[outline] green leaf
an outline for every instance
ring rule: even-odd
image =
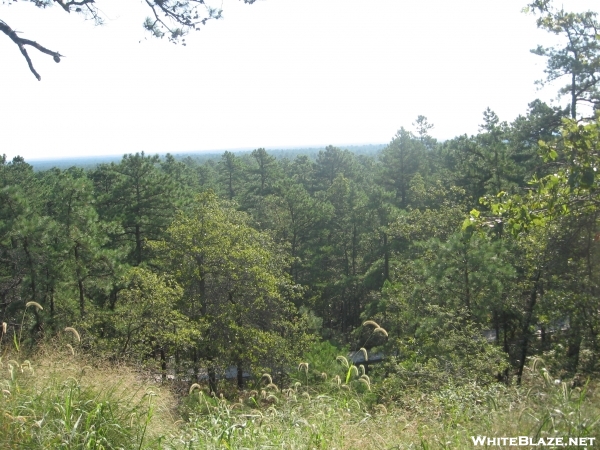
[[[473,226],[472,219],[469,217],[464,220],[461,228],[464,232],[465,231],[471,227]]]

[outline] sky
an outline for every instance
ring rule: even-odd
[[[558,38],[536,28],[534,16],[521,13],[527,0],[260,0],[251,6],[237,0],[219,0],[215,6],[222,6],[223,18],[186,37],[186,47],[150,37],[141,25],[150,12],[142,0],[96,0],[106,20],[100,27],[76,14],[66,14],[59,6],[41,9],[26,1],[0,5],[0,18],[20,34],[66,56],[58,63],[32,48],[28,50],[42,81],[37,82],[15,44],[2,33],[0,43],[3,70],[0,74],[0,153],[10,158],[19,155],[28,160],[131,153],[180,153],[196,151],[387,143],[401,127],[410,129],[418,115],[425,115],[434,126],[430,134],[439,139],[477,133],[485,109],[489,107],[508,123],[527,111],[527,104],[537,98],[565,104],[569,99],[555,100],[559,84],[539,89],[533,82],[544,77],[545,59],[529,52],[539,44],[553,45]],[[595,0],[564,0],[560,3],[567,11],[598,10]]]

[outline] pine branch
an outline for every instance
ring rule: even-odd
[[[17,34],[17,32],[11,29],[4,21],[0,20],[0,31],[4,32],[19,48],[27,62],[30,70],[39,81],[41,80],[41,76],[37,72],[34,67],[31,59],[29,56],[25,47],[28,45],[35,48],[41,52],[52,56],[55,62],[59,63],[62,56],[59,52],[55,52],[48,49],[37,43],[37,42],[21,38]]]

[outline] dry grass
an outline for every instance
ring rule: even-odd
[[[73,354],[66,344],[41,345],[26,361],[20,361],[21,354],[5,354],[0,361],[0,380],[6,401],[0,407],[0,441],[11,442],[26,442],[40,448],[53,448],[57,443],[57,436],[68,434],[68,430],[62,431],[55,424],[67,423],[73,418],[73,433],[87,433],[92,436],[86,443],[96,440],[98,424],[106,427],[106,434],[99,437],[109,441],[115,429],[123,429],[123,442],[144,442],[144,448],[162,448],[151,443],[156,442],[163,436],[178,435],[176,398],[169,390],[127,365],[110,363],[106,361],[92,360],[78,352]],[[27,434],[15,427],[19,422],[31,425]],[[70,445],[81,445],[81,438],[71,437]],[[44,430],[51,429],[49,436],[44,435]],[[91,429],[85,429],[87,419]],[[48,425],[52,419],[54,425]]]
[[[109,415],[115,422],[104,429],[105,448],[184,449],[267,448],[342,450],[359,449],[472,448],[471,436],[598,436],[600,428],[600,396],[595,386],[575,387],[556,381],[540,368],[528,371],[523,387],[492,384],[484,388],[478,385],[442,386],[436,391],[422,392],[415,390],[403,392],[394,403],[377,404],[378,382],[368,383],[371,391],[360,385],[325,380],[317,386],[297,382],[288,388],[275,386],[267,373],[258,382],[259,390],[239,393],[230,401],[218,394],[210,396],[197,384],[186,390],[186,397],[182,398],[131,366],[90,359],[76,352],[74,356],[65,344],[41,346],[29,361],[18,361],[19,355],[4,355],[0,372],[4,401],[0,406],[0,440],[15,448],[24,439],[31,448],[54,448],[70,432],[79,434],[69,441],[67,448],[82,448],[80,434],[90,434],[96,428],[68,427],[45,435],[43,430],[67,419],[94,415],[81,405],[91,402],[113,405]],[[49,417],[65,405],[79,408],[75,414],[62,413],[51,424]],[[115,443],[110,439],[120,439],[110,430],[130,425],[126,439]],[[74,391],[68,386],[77,386],[77,395],[67,396]],[[49,420],[36,428],[35,424],[42,420]],[[105,419],[96,422],[103,426]]]
[[[149,437],[154,438],[177,431],[177,399],[168,386],[164,386],[142,371],[138,370],[127,364],[89,358],[79,353],[73,356],[66,345],[62,349],[55,345],[40,346],[32,358],[32,362],[36,375],[33,385],[36,389],[41,390],[53,379],[65,380],[71,378],[76,379],[82,388],[110,394],[114,398],[125,400],[127,404],[138,404],[151,394],[154,407],[151,423],[148,429]]]

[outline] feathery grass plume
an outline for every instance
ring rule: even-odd
[[[360,375],[362,376],[362,375],[366,374],[366,370],[364,364],[363,366],[362,364],[358,366]]]
[[[31,301],[26,303],[25,308],[26,309],[30,306],[35,306],[38,311],[41,310],[43,310],[43,307],[38,303],[34,301]]]
[[[379,411],[383,414],[387,415],[388,412],[386,406],[382,404],[378,404],[373,408]]]
[[[257,397],[258,395],[258,391],[254,390],[252,390],[248,393],[249,397]]]
[[[359,376],[358,372],[358,368],[354,365],[350,367],[349,373],[357,377]]]
[[[364,322],[363,322],[362,326],[366,326],[370,325],[375,327],[376,328],[380,328],[379,324],[372,320],[368,320]]]
[[[384,328],[380,327],[378,327],[372,332],[375,334],[379,333],[380,334],[381,334],[387,338],[388,337],[388,333]]]
[[[269,394],[265,399],[265,401],[273,403],[277,403],[278,402],[278,398],[274,395],[273,394]]]
[[[339,361],[347,370],[350,366],[346,357],[340,355],[336,357],[336,361]]]
[[[309,401],[310,399],[311,398],[309,393],[305,391],[306,392],[304,392],[301,394],[302,396],[307,398]]]
[[[69,348],[69,349],[73,356],[75,355],[74,349],[70,344],[66,344],[67,348]]]
[[[266,399],[267,395],[267,392],[265,390],[261,390],[260,395],[262,399]]]
[[[365,374],[364,374],[362,375],[361,375],[359,379],[363,379],[367,381],[370,386],[371,382],[369,376]]]
[[[542,368],[541,372],[545,383],[546,387],[550,387],[550,386],[554,385],[552,378],[549,373],[545,368]]]
[[[65,332],[69,332],[73,334],[79,343],[81,342],[81,339],[79,334],[77,330],[71,327],[66,327],[64,330]]]
[[[368,355],[367,350],[363,347],[362,346],[359,350],[363,355],[365,361],[368,361]]]
[[[263,379],[267,380],[267,384],[271,384],[273,383],[271,375],[267,373],[264,373],[261,378],[261,382]]]
[[[304,370],[306,374],[308,370],[308,365],[310,365],[306,362],[301,362],[298,367],[298,371],[301,371]]]
[[[3,389],[2,392],[5,395],[11,396],[12,395],[10,391],[6,389]]]
[[[359,378],[357,381],[361,383],[366,385],[369,391],[371,390],[369,382],[363,378]]]
[[[195,389],[201,390],[202,389],[200,385],[196,383],[195,383],[190,386],[188,395],[191,395]]]
[[[328,376],[326,372],[322,372],[320,375],[323,380],[327,380]]]
[[[7,333],[7,324],[6,322],[2,322],[2,333],[3,335]]]
[[[544,367],[545,363],[543,359],[538,357],[533,357],[530,364],[530,370],[534,372]]]
[[[297,388],[302,386],[302,384],[298,381],[296,381],[293,385],[294,389],[297,390]]]
[[[72,386],[77,387],[79,387],[79,381],[73,376],[69,376],[65,379],[64,383],[67,387],[69,385],[68,382],[72,382],[73,383]]]
[[[278,392],[279,390],[278,386],[273,383],[269,383],[269,384],[265,386],[265,389],[273,389]]]
[[[336,375],[333,379],[334,382],[339,386],[341,383],[341,379],[339,375]]]

